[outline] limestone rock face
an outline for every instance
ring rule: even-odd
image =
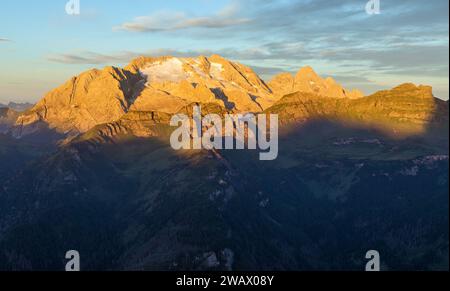
[[[432,86],[427,86],[421,85],[417,86],[411,83],[406,83],[398,86],[390,90],[384,90],[374,93],[376,94],[371,95],[372,97],[376,96],[382,98],[389,98],[394,99],[399,97],[397,96],[403,96],[404,98],[419,99],[433,99],[434,97],[432,91]]]
[[[102,70],[93,69],[73,78],[63,85],[55,89],[49,93],[31,109],[20,116],[16,122],[16,126],[23,127],[32,126],[33,123],[43,122],[47,123],[49,127],[60,132],[73,131],[80,132],[84,132],[98,124],[111,122],[120,118],[126,111],[133,99],[133,94],[135,87],[139,80],[138,77],[125,70],[112,67],[107,67]]]
[[[407,126],[416,126],[424,130],[433,123],[442,124],[448,124],[448,108],[443,101],[434,97],[430,86],[418,86],[408,83],[396,87],[390,90],[380,91],[363,99],[355,100],[352,110],[367,118],[376,119],[382,121],[389,121]]]
[[[143,90],[136,100],[134,110],[160,110],[158,102],[149,101],[152,95],[164,93],[170,95],[170,101],[172,105],[164,107],[164,112],[175,113],[188,102],[217,103],[232,111],[259,111],[272,105],[274,101],[271,90],[259,77],[253,70],[241,64],[229,61],[217,55],[209,57],[185,58],[166,57],[156,58],[139,58],[131,62],[126,68],[143,76],[146,80]],[[180,99],[186,101],[181,103]]]
[[[209,57],[202,56],[194,58],[161,57],[155,58],[141,57],[134,60],[123,69],[112,67],[108,67],[101,70],[93,69],[73,78],[63,85],[50,92],[39,102],[34,107],[20,115],[15,124],[14,135],[18,137],[32,133],[46,127],[59,133],[84,133],[97,125],[115,122],[130,111],[139,111],[146,112],[151,111],[174,114],[187,105],[195,102],[216,104],[234,112],[259,112],[276,102],[270,89],[253,70],[241,64],[229,61],[217,55]]]
[[[2,110],[0,118],[0,130],[11,132],[14,137],[20,137],[44,130],[47,130],[73,138],[81,133],[85,133],[98,126],[108,124],[119,133],[126,128],[126,132],[142,136],[149,136],[142,126],[148,122],[144,119],[134,117],[151,112],[166,115],[178,113],[194,103],[217,107],[227,112],[235,113],[271,111],[280,114],[282,122],[305,120],[315,117],[330,116],[355,120],[375,120],[379,123],[393,122],[424,127],[428,123],[443,115],[436,112],[443,108],[433,96],[431,87],[406,84],[362,98],[363,94],[356,90],[348,91],[331,78],[324,79],[317,75],[311,67],[304,67],[294,76],[287,73],[279,74],[268,85],[250,68],[217,55],[207,57],[201,56],[192,58],[162,57],[139,57],[124,68],[107,67],[101,70],[95,69],[83,73],[50,92],[32,108],[22,113]],[[103,128],[107,132],[111,129]]]
[[[267,112],[279,114],[281,123],[300,123],[315,119],[330,119],[362,125],[369,125],[396,135],[411,135],[425,133],[430,127],[439,126],[448,126],[448,103],[434,97],[432,93],[432,88],[428,86],[417,86],[413,84],[404,84],[389,90],[380,91],[364,98],[352,99],[342,99],[330,98],[310,93],[299,92],[288,95],[282,98],[273,106],[267,110]]]
[[[363,93],[357,90],[350,91],[344,88],[333,79],[330,77],[323,79],[319,76],[316,73],[312,68],[308,66],[300,69],[295,77],[288,73],[283,73],[274,77],[269,83],[269,86],[272,90],[274,94],[280,98],[285,95],[296,92],[313,93],[324,97],[357,99],[363,97]]]
[[[164,126],[168,126],[171,118],[170,114],[158,112],[134,111],[130,111],[117,121],[96,126],[74,140],[73,142],[80,142],[87,141],[95,143],[102,143],[114,140],[116,138],[129,136],[142,138],[146,138],[159,135],[164,130]]]
[[[189,103],[186,100],[170,94],[163,90],[159,90],[152,87],[146,87],[140,92],[139,96],[131,106],[129,110],[138,111],[158,111],[168,113],[175,113],[184,106]]]
[[[296,91],[294,87],[295,85],[295,80],[293,75],[289,73],[283,73],[276,75],[269,83],[268,81],[268,86],[271,88],[272,92],[280,98],[288,94],[294,93]]]

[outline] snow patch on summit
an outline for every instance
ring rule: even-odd
[[[183,69],[183,63],[180,59],[176,58],[173,58],[160,62],[153,63],[146,67],[140,71],[141,75],[147,78],[147,83],[160,82],[170,81],[171,82],[180,82],[188,77],[186,73]]]
[[[224,69],[222,64],[212,62],[211,65],[210,73],[212,77],[218,80],[223,80],[222,73],[223,71],[224,73]]]

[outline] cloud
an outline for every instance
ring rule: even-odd
[[[124,23],[118,27],[114,27],[113,30],[122,30],[136,32],[152,32],[175,31],[183,30],[193,28],[197,28],[214,29],[230,27],[245,24],[251,21],[247,18],[237,17],[238,5],[230,5],[215,14],[211,16],[194,17],[190,16],[183,12],[160,11],[148,16],[142,16],[136,17],[133,21]]]
[[[225,48],[217,50],[201,49],[181,50],[165,48],[153,49],[139,52],[125,51],[106,54],[89,51],[83,51],[68,53],[64,53],[47,55],[46,59],[52,62],[67,64],[90,64],[94,65],[105,64],[122,64],[130,62],[134,58],[141,56],[151,56],[155,57],[160,56],[189,57],[194,57],[202,55],[207,56],[218,54],[228,58],[236,60],[263,59],[265,52],[258,49],[249,49],[239,50],[232,48]],[[271,56],[265,55],[268,59]]]
[[[274,0],[247,0],[233,3],[214,15],[205,17],[189,17],[183,12],[159,12],[150,16],[138,17],[134,21],[122,24],[118,29],[137,32],[171,32],[170,37],[189,37],[198,42],[205,42],[224,43],[223,47],[214,52],[239,60],[277,60],[287,65],[300,62],[331,62],[335,65],[353,63],[365,64],[368,72],[371,69],[396,70],[403,68],[421,67],[425,68],[431,65],[439,65],[438,59],[441,59],[440,66],[449,58],[445,50],[448,46],[448,1],[425,1],[419,0],[383,2],[381,14],[376,16],[367,15],[365,11],[366,1],[356,0],[337,1],[315,0],[278,1]],[[173,34],[173,32],[193,28],[204,28],[200,31],[192,30],[188,33]]]
[[[104,65],[111,64],[116,65],[129,63],[131,60],[140,56],[150,56],[154,57],[163,56],[186,57],[193,57],[201,55],[211,55],[217,53],[216,51],[208,50],[185,50],[167,49],[161,48],[163,49],[155,49],[139,52],[125,51],[106,54],[89,51],[84,51],[68,53],[64,53],[47,55],[46,59],[52,62],[77,65],[83,64],[92,65]]]
[[[286,68],[282,68],[274,66],[267,66],[249,65],[262,79],[267,80],[267,81],[271,79],[276,75],[282,73],[288,73],[295,74],[298,70],[299,68],[292,70],[287,70]]]
[[[0,38],[0,42],[11,42],[11,40],[6,38]]]
[[[76,53],[52,54],[47,56],[46,59],[52,62],[67,64],[88,64],[92,65],[107,64],[116,64],[125,63],[138,56],[140,54],[126,51],[112,54],[103,54],[90,51],[83,51]]]

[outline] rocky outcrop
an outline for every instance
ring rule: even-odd
[[[75,143],[80,142],[102,143],[116,140],[122,138],[131,137],[146,138],[161,135],[168,126],[170,121],[171,115],[166,113],[156,112],[130,111],[117,121],[96,126],[72,141]]]
[[[286,96],[281,99],[273,106],[267,110],[267,112],[279,114],[281,122],[285,124],[292,123],[299,123],[315,119],[331,119],[343,122],[356,124],[360,126],[367,125],[398,135],[422,134],[431,127],[448,125],[448,106],[445,102],[433,96],[431,86],[417,86],[413,84],[404,84],[389,90],[381,91],[364,98],[352,99],[341,99],[329,98],[310,93],[297,92]]]
[[[44,122],[51,128],[59,132],[67,132],[71,131],[80,132],[84,132],[99,124],[111,122],[117,120],[125,114],[133,100],[137,85],[139,81],[139,77],[126,70],[113,67],[107,67],[102,70],[93,69],[73,78],[63,85],[55,89],[49,93],[38,103],[30,110],[21,115],[16,122],[16,126],[20,128],[32,127],[34,123]]]
[[[156,58],[139,58],[133,61],[126,68],[143,76],[146,80],[145,88],[137,98],[134,106],[134,110],[156,110],[161,111],[161,104],[164,108],[164,112],[174,113],[187,103],[193,102],[210,103],[216,103],[223,106],[232,111],[245,111],[256,112],[268,107],[274,103],[272,92],[253,70],[241,64],[229,61],[217,55],[209,57],[185,58],[166,57]],[[157,99],[164,99],[164,105]]]
[[[295,76],[288,73],[283,73],[274,77],[269,83],[269,86],[277,97],[281,97],[285,95],[297,92],[311,93],[326,97],[339,98],[345,98],[356,99],[364,96],[362,92],[355,90],[350,91],[344,88],[333,79],[330,77],[323,79],[319,76],[316,73],[310,66],[301,68]]]

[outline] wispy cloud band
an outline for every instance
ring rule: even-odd
[[[175,31],[194,28],[199,28],[214,29],[223,28],[240,25],[250,22],[250,18],[239,17],[237,16],[238,6],[234,5],[230,5],[221,10],[214,15],[198,17],[190,16],[183,12],[161,11],[155,13],[147,16],[140,16],[129,22],[125,22],[119,26],[113,28],[113,30],[122,30],[136,32],[152,32]]]

